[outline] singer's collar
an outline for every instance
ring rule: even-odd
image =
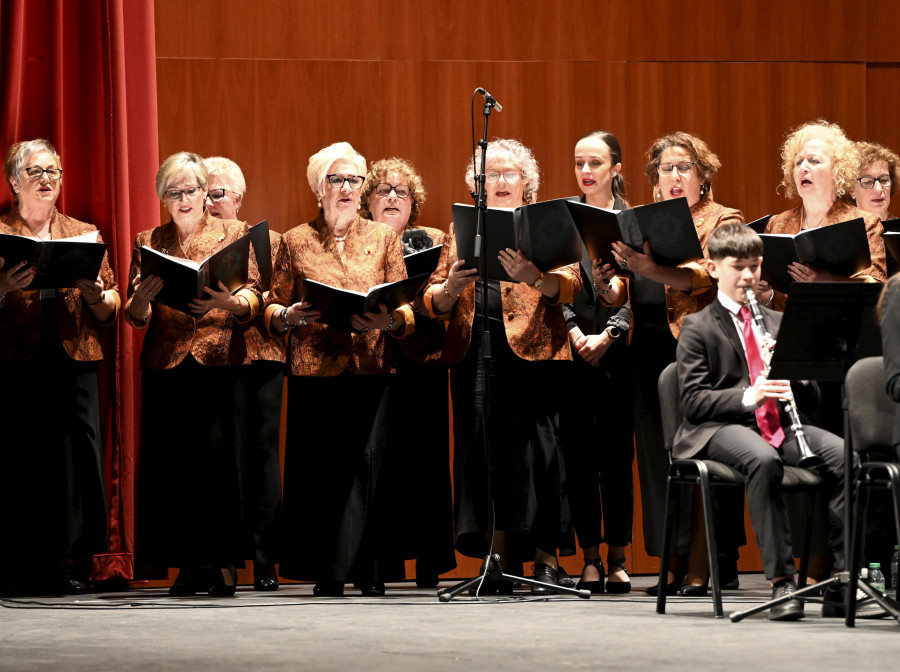
[[[731,313],[736,316],[739,314],[740,310],[744,306],[726,295],[723,291],[719,290],[717,297],[720,303]]]

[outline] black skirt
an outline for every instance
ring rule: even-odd
[[[138,562],[148,571],[167,567],[244,566],[241,476],[241,453],[238,437],[239,426],[236,417],[236,388],[245,367],[203,366],[189,355],[177,367],[164,370],[144,370],[142,374],[142,420],[139,476],[138,481],[136,546]]]

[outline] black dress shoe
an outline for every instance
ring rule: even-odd
[[[317,583],[312,591],[315,597],[339,597],[344,595],[344,583],[331,580],[324,580]]]
[[[587,590],[593,594],[602,594],[604,591],[604,585],[605,571],[601,557],[594,559],[585,559],[585,567],[592,566],[596,568],[599,574],[599,579],[596,581],[586,581],[582,579],[576,584],[575,588],[579,590]]]
[[[237,574],[236,568],[232,566],[228,568],[224,568],[219,571],[217,579],[208,589],[208,595],[212,597],[230,597],[235,595]],[[226,576],[230,580],[230,584],[225,582]]]
[[[173,584],[168,591],[168,595],[173,597],[192,596],[197,592],[197,574],[195,569],[180,568],[177,576]]]
[[[683,584],[680,591],[682,596],[693,597],[703,597],[707,596],[709,581],[708,575],[706,579],[702,584],[697,585],[693,584]]]
[[[685,572],[680,572],[674,575],[674,582],[666,584],[666,596],[673,596],[677,595],[682,585],[685,578]],[[652,596],[657,596],[659,588],[658,583],[645,589],[645,594]]]
[[[789,601],[772,607],[769,611],[768,619],[776,621],[790,621],[802,619],[805,615],[803,601],[793,599]],[[786,579],[781,581],[772,588],[772,600],[791,595],[798,589],[793,579]]]
[[[735,553],[723,553],[718,556],[718,562],[720,585],[723,590],[737,590],[740,586],[739,575],[737,565],[737,558]]]
[[[627,581],[622,582],[618,581],[612,581],[607,578],[606,585],[606,592],[612,594],[625,594],[630,592],[632,587],[630,579]],[[614,566],[621,570],[627,574],[627,571],[625,567],[626,558],[624,557],[609,560],[610,566]]]
[[[550,565],[543,563],[535,563],[534,568],[533,579],[552,586],[559,586],[558,570]],[[532,586],[532,594],[543,595],[555,593],[550,587]]]
[[[60,579],[57,588],[60,594],[66,595],[83,594],[87,593],[87,587],[85,582],[75,576],[73,567],[66,566],[62,568]]]
[[[384,596],[386,591],[385,584],[380,582],[375,581],[373,582],[366,582],[357,586],[361,592],[362,596],[367,597]]]
[[[421,589],[431,589],[436,587],[439,583],[439,579],[438,575],[434,574],[419,575],[417,570],[416,581],[417,587]]]
[[[261,578],[256,578],[253,585],[255,591],[277,591],[279,588],[279,583],[277,579],[278,578],[265,577]]]

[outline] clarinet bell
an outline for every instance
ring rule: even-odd
[[[798,467],[817,473],[824,472],[826,466],[824,460],[820,457],[811,453],[801,458],[798,463]]]

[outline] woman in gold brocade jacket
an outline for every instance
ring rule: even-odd
[[[104,255],[98,278],[81,278],[68,288],[28,289],[37,271],[28,261],[0,254],[0,379],[0,421],[4,427],[0,508],[5,513],[0,522],[0,594],[84,593],[93,555],[106,550],[106,513],[96,364],[105,357],[102,329],[114,323],[121,301],[108,257]],[[62,239],[96,232],[96,227],[59,213],[55,206],[60,190],[63,173],[59,156],[49,141],[41,139],[12,144],[5,156],[4,173],[13,193],[14,207],[0,217],[0,233],[42,240]]]
[[[383,595],[385,586],[379,568],[378,476],[384,440],[375,421],[393,365],[388,339],[402,338],[413,325],[408,308],[388,312],[383,304],[379,311],[351,316],[352,331],[319,323],[320,312],[315,305],[301,299],[307,279],[344,289],[364,292],[374,285],[405,279],[406,274],[400,238],[390,227],[359,216],[360,197],[366,171],[365,159],[344,141],[326,147],[310,158],[306,176],[321,208],[314,220],[285,232],[265,310],[266,323],[273,336],[288,333],[288,402],[283,500],[283,551],[280,574],[291,579],[316,580],[315,596],[342,596],[345,582],[354,582],[365,595]]]
[[[140,362],[142,370],[142,417],[137,536],[137,559],[152,566],[181,568],[169,595],[182,596],[205,590],[212,596],[231,596],[235,590],[235,566],[242,566],[242,507],[238,469],[239,463],[238,432],[235,422],[235,387],[249,358],[239,326],[254,319],[262,304],[256,260],[251,254],[249,282],[231,294],[223,284],[203,289],[210,298],[193,300],[190,315],[154,301],[164,283],[161,277],[140,275],[143,245],[168,255],[200,262],[247,233],[245,223],[213,217],[204,208],[209,176],[200,156],[185,151],[166,158],[156,177],[156,192],[172,219],[167,223],[136,234],[130,273],[133,290],[125,309],[126,321],[145,332]]]
[[[450,371],[454,413],[456,548],[469,557],[484,557],[491,548],[500,555],[503,567],[534,558],[534,578],[548,584],[558,584],[557,548],[564,554],[574,554],[574,537],[564,489],[564,471],[558,428],[559,405],[564,403],[564,374],[572,359],[562,305],[572,301],[583,285],[577,263],[544,274],[518,250],[501,250],[499,260],[513,282],[489,281],[486,302],[474,284],[476,270],[462,271],[454,240],[451,251],[452,264],[443,283],[430,286],[424,298],[432,313],[449,321],[443,355],[446,362],[458,361]],[[502,139],[489,142],[486,159],[487,207],[516,207],[536,201],[540,170],[531,150],[514,140]],[[485,461],[482,410],[478,401],[485,391],[479,375],[482,345],[480,336],[473,337],[473,325],[481,325],[481,311],[487,307],[492,355],[489,396],[484,403],[490,415],[489,462]],[[480,594],[511,592],[512,584],[488,582],[480,587]],[[480,165],[480,152],[467,168],[467,186],[475,191],[475,165]],[[489,514],[493,501],[497,533],[490,537]],[[535,588],[532,592],[545,593],[551,589]]]

